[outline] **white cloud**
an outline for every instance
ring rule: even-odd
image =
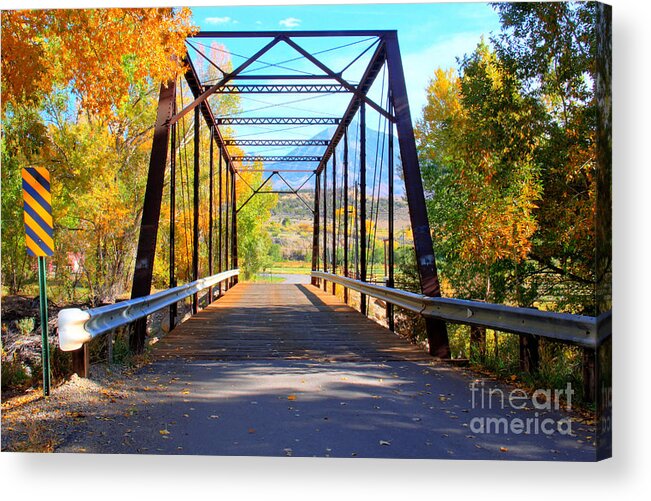
[[[231,18],[226,16],[227,17],[209,17],[205,19],[205,22],[211,24],[224,24],[232,22],[237,23],[237,21],[233,21]]]
[[[299,26],[301,22],[301,20],[293,17],[289,17],[287,18],[279,21],[279,25],[288,28],[294,28]]]

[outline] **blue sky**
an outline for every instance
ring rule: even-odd
[[[417,119],[425,102],[425,88],[436,67],[457,67],[456,58],[472,51],[483,34],[487,37],[493,32],[499,32],[499,20],[494,10],[485,3],[457,3],[411,4],[389,4],[257,6],[235,7],[226,6],[210,7],[192,7],[195,22],[204,30],[231,31],[266,30],[381,29],[394,29],[398,31],[413,120]],[[259,40],[257,45],[251,45],[251,54],[260,46]],[[229,41],[225,41],[229,49]]]

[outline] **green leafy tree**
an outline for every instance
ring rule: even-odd
[[[428,89],[428,101],[417,129],[425,187],[429,194],[428,207],[436,238],[437,254],[441,260],[441,272],[450,291],[459,296],[496,301],[529,302],[523,297],[510,297],[508,293],[519,281],[523,261],[528,255],[537,226],[534,214],[540,191],[538,170],[532,160],[532,153],[535,143],[535,107],[518,93],[518,82],[483,41],[473,54],[462,62],[459,77],[451,71],[438,70]]]
[[[551,294],[564,299],[560,304],[590,315],[594,310],[593,292],[594,284],[596,182],[595,177],[597,104],[594,91],[596,52],[596,2],[556,2],[551,3],[501,3],[494,6],[500,16],[503,32],[493,40],[499,57],[522,82],[521,92],[538,103],[543,113],[534,161],[540,166],[543,193],[536,214],[539,225],[530,257],[538,263],[540,271],[552,274],[557,278],[548,281]]]

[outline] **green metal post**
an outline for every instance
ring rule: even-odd
[[[45,257],[38,256],[39,291],[40,307],[40,315],[42,335],[42,359],[43,381],[43,390],[44,396],[50,396],[50,371],[49,352],[48,329],[48,311],[47,304],[46,281],[46,272]]]

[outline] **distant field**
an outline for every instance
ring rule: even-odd
[[[279,283],[284,282],[284,278],[280,277],[271,276],[265,275],[257,275],[251,279],[245,281],[245,282],[254,283]]]
[[[267,273],[274,273],[297,274],[310,274],[311,270],[311,264],[306,262],[277,262],[272,266],[264,271]]]

